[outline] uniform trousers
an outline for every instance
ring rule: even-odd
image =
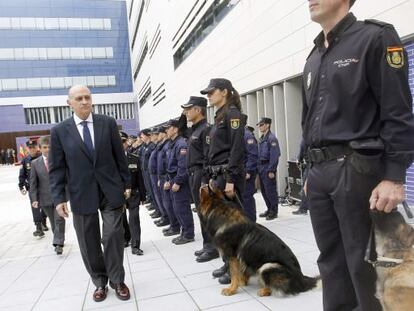
[[[268,211],[271,212],[278,213],[278,197],[276,175],[273,179],[269,178],[268,173],[265,169],[260,169],[260,166],[259,168],[259,176],[260,182],[261,192],[266,204]]]
[[[51,206],[42,206],[41,208],[45,214],[46,214],[49,219],[51,227],[51,229],[53,233],[53,246],[64,246],[65,236],[65,220],[63,217],[59,216],[54,206],[50,205]]]
[[[255,200],[254,195],[256,192],[256,173],[251,173],[250,178],[246,180],[245,187],[242,198],[243,200],[243,208],[246,215],[251,221],[256,222],[256,204]]]

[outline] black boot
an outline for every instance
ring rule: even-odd
[[[42,225],[41,222],[37,222],[36,224],[35,222],[36,227],[36,231],[33,232],[33,236],[38,237],[44,237],[45,235],[42,229]]]

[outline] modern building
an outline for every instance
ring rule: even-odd
[[[263,116],[271,117],[275,121],[272,127],[280,142],[282,154],[278,172],[279,189],[283,194],[287,172],[287,161],[297,157],[301,132],[300,124],[301,114],[301,74],[307,56],[312,48],[314,39],[321,29],[318,25],[310,21],[308,10],[308,1],[302,0],[173,0],[169,1],[145,0],[127,0],[130,35],[130,44],[132,48],[132,69],[136,99],[138,103],[140,124],[145,128],[181,114],[180,104],[184,103],[190,95],[199,95],[199,91],[207,85],[210,78],[223,77],[230,79],[237,90],[241,93],[244,112],[248,114],[248,124],[254,126],[259,118]],[[392,0],[362,1],[357,0],[352,10],[359,19],[378,19],[394,24],[406,46],[409,56],[411,86],[414,90],[414,26],[411,15],[414,11],[414,0]],[[408,175],[408,197],[414,202],[414,170],[410,169]],[[210,109],[209,118],[214,113]]]
[[[125,1],[115,0],[38,0],[34,1],[20,0],[0,1],[0,147],[13,147],[17,138],[18,145],[25,140],[18,137],[32,136],[47,133],[52,126],[70,116],[72,111],[66,102],[68,88],[75,84],[83,84],[89,86],[93,94],[94,111],[115,117],[122,128],[131,132],[137,132],[137,114],[133,100],[133,90],[130,60],[127,14]]]

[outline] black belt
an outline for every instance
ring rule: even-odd
[[[226,164],[222,164],[224,165],[220,165],[208,166],[207,169],[210,175],[215,178],[220,175],[227,173],[227,171],[228,165]]]
[[[345,145],[337,144],[339,145],[332,145],[324,147],[318,148],[309,148],[307,152],[307,155],[310,163],[315,164],[316,164],[329,161],[351,154],[353,151],[349,146]]]

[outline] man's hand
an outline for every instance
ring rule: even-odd
[[[175,183],[174,183],[171,189],[173,192],[178,192],[180,189],[180,185],[179,185]]]
[[[244,179],[248,180],[252,177],[251,176],[249,173],[246,173],[246,178]]]
[[[401,203],[405,198],[405,189],[403,184],[401,183],[386,180],[382,180],[372,192],[371,196],[369,200],[370,204],[370,209],[372,210],[376,209],[380,211],[384,211],[385,213],[389,213]]]
[[[33,203],[32,201],[32,207],[34,208],[38,208],[38,201],[34,201]]]
[[[303,190],[306,197],[307,195],[307,181],[306,179],[303,187]]]
[[[125,198],[128,199],[131,197],[131,189],[126,189],[124,193]]]
[[[234,185],[233,183],[226,183],[224,191],[227,197],[229,198],[233,198],[235,196]]]
[[[20,191],[22,195],[26,195],[27,191],[27,190],[23,188],[21,189],[20,190]]]
[[[163,186],[164,190],[166,190],[166,191],[171,189],[171,184],[169,182],[165,182],[164,184],[164,188]]]
[[[270,173],[269,171],[268,176],[270,179],[274,179],[275,177],[275,173],[271,172]]]
[[[63,203],[61,203],[56,206],[56,210],[59,216],[66,218],[70,217],[69,216],[69,212],[67,207],[67,203],[65,202]]]

